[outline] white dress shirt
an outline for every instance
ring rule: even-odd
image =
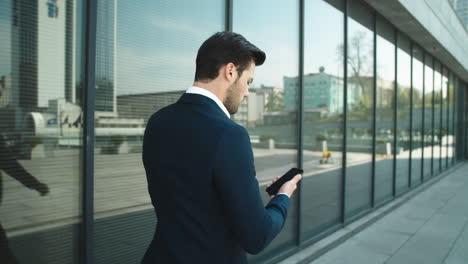
[[[186,93],[203,95],[213,100],[223,111],[227,116],[229,119],[230,117],[230,115],[228,111],[224,105],[217,96],[210,91],[206,89],[201,88],[196,86],[193,86],[188,89],[187,89]]]
[[[191,86],[193,87],[188,88],[186,92],[186,93],[193,94],[197,94],[205,96],[211,99],[221,108],[228,118],[230,118],[230,115],[228,111],[224,105],[217,96],[210,91],[206,89],[201,88],[196,86]],[[290,196],[285,193],[279,193],[276,195],[281,195],[281,194],[285,195],[289,197]]]

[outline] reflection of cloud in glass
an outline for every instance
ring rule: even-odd
[[[185,23],[178,20],[169,19],[159,16],[155,15],[155,16],[148,17],[148,23],[156,29],[168,32],[177,32],[185,34],[190,34],[194,36],[198,36],[200,32],[200,28],[186,22]]]
[[[119,2],[117,22],[117,94],[131,94],[166,91],[183,90],[189,87],[193,81],[195,70],[195,61],[197,50],[204,40],[217,31],[224,30],[224,3],[213,1],[179,1],[163,2],[146,0],[139,2],[123,1]],[[193,16],[194,13],[204,14],[202,16]],[[208,10],[211,12],[202,12]]]
[[[260,84],[277,87],[283,87],[283,76],[298,76],[298,22],[297,18],[298,14],[298,5],[287,1],[278,1],[273,4],[268,0],[254,1],[240,0],[233,3],[233,31],[241,34],[248,40],[261,49],[266,52],[266,62],[255,70],[254,86],[260,86]]]
[[[377,72],[378,78],[389,81],[393,81],[395,76],[394,73],[394,44],[390,42],[383,37],[377,36],[377,56],[376,60],[377,66]]]
[[[343,65],[342,52],[339,47],[343,45],[343,13],[334,7],[328,4],[324,1],[306,1],[305,6],[305,49],[304,70],[305,74],[318,72],[321,66],[325,67],[325,72],[337,76],[343,76]]]

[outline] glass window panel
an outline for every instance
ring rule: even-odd
[[[437,61],[435,61],[434,66],[434,81],[433,104],[434,108],[433,117],[434,126],[433,131],[433,174],[435,175],[439,174],[441,167],[440,168],[441,158],[441,129],[442,121],[441,123],[442,113],[442,87],[441,68],[441,64]]]
[[[224,1],[209,0],[195,1],[133,1],[99,0],[97,13],[96,70],[95,168],[95,231],[94,238],[96,263],[134,263],[141,260],[154,234],[155,216],[148,192],[145,172],[141,159],[143,134],[148,118],[155,112],[168,105],[176,102],[179,98],[193,83],[195,71],[195,59],[199,46],[212,34],[225,28],[225,8]]]
[[[399,33],[398,38],[397,61],[397,84],[398,82],[397,91],[397,131],[396,135],[397,141],[395,152],[396,158],[396,192],[400,193],[408,188],[409,172],[409,155],[410,123],[410,107],[411,85],[411,57],[410,53],[411,45],[409,39]]]
[[[339,224],[341,217],[342,162],[343,140],[344,80],[343,72],[344,68],[343,62],[344,42],[343,25],[344,21],[343,8],[343,1],[319,1],[305,1],[305,31],[304,74],[303,78],[304,82],[304,169],[306,173],[302,183],[302,208],[301,217],[303,238],[308,239],[334,225]],[[320,41],[316,41],[319,37]]]
[[[240,124],[247,127],[252,141],[257,176],[264,202],[268,202],[269,198],[264,190],[267,184],[275,177],[280,176],[290,168],[297,166],[297,119],[299,86],[298,73],[298,50],[299,30],[298,19],[299,9],[298,2],[282,1],[273,2],[266,0],[256,1],[241,0],[233,2],[233,31],[241,34],[267,53],[265,64],[256,68],[254,81],[250,87],[250,95],[241,105],[238,112],[232,118]],[[269,255],[293,246],[296,240],[298,212],[295,210],[297,202],[297,195],[293,196],[287,221],[282,231],[264,251],[259,255],[248,257],[253,261],[261,261]]]
[[[432,101],[433,96],[434,82],[433,60],[431,56],[426,53],[424,60],[425,64],[424,69],[424,120],[423,128],[424,132],[423,165],[423,177],[426,178],[430,177],[432,174],[432,160],[433,130],[433,105]]]
[[[441,170],[445,170],[447,168],[448,154],[448,137],[449,133],[448,128],[449,130],[448,123],[449,104],[448,89],[448,75],[447,68],[444,67],[442,77],[442,87],[441,110],[442,114],[441,121],[441,129],[440,133],[441,139]]]
[[[423,99],[423,90],[424,84],[423,73],[424,69],[423,60],[423,51],[415,45],[413,45],[413,56],[412,61],[413,65],[412,74],[412,89],[413,106],[412,129],[412,141],[411,158],[412,156],[411,183],[414,186],[421,182],[422,170],[423,138],[423,130],[424,112],[423,108],[424,104]]]
[[[374,80],[373,71],[374,60],[373,59],[373,14],[367,7],[356,1],[349,1],[348,33],[347,82],[347,146],[346,183],[346,216],[350,217],[370,207],[371,205],[372,171],[373,101]]]
[[[451,72],[449,72],[449,83],[448,87],[449,107],[449,113],[448,122],[448,140],[447,144],[448,152],[448,158],[449,166],[453,165],[455,154],[454,144],[455,138],[455,130],[454,125],[456,116],[455,113],[455,100],[454,102],[455,96],[455,75]]]
[[[0,204],[0,263],[79,263],[78,247],[81,216],[81,192],[82,120],[83,101],[78,96],[83,83],[83,66],[79,58],[83,57],[83,28],[79,26],[85,22],[84,1],[31,1],[13,0],[0,2]]]
[[[378,17],[377,22],[377,35],[376,58],[377,76],[376,99],[376,126],[375,175],[375,196],[376,204],[389,198],[393,195],[393,154],[391,150],[394,140],[394,122],[395,78],[395,29],[382,18]]]

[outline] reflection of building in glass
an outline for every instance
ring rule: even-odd
[[[3,107],[5,107],[9,105],[11,101],[11,78],[7,76],[2,76],[0,80],[0,108]]]
[[[379,90],[377,93],[377,100],[376,104],[380,109],[380,107],[385,108],[385,107],[389,108],[393,107],[393,102],[394,88],[394,82],[378,78],[377,81],[377,89]],[[400,89],[402,88],[400,85]]]
[[[117,115],[116,106],[116,39],[117,22],[116,20],[117,4],[116,0],[103,0],[97,2],[97,27],[96,50],[96,95],[95,100],[97,115]]]
[[[146,122],[151,115],[166,106],[177,102],[181,95],[186,92],[185,91],[162,92],[139,94],[125,95],[121,95],[117,96],[117,106],[118,114],[119,118],[127,118],[142,119]]]
[[[69,3],[65,1],[54,2],[52,17],[50,6],[48,0],[31,1],[21,0],[13,0],[13,20],[11,33],[12,49],[11,61],[12,69],[12,84],[14,93],[12,102],[14,107],[20,107],[28,109],[47,108],[50,99],[65,98],[65,78],[73,71],[67,70],[65,66],[66,44],[64,34],[66,31],[66,5]]]
[[[249,95],[240,105],[237,113],[231,117],[233,120],[245,126],[253,126],[262,122],[263,114],[265,110],[265,105],[268,94],[273,92],[273,88],[263,87],[265,88],[253,89],[249,89]]]
[[[339,77],[326,73],[324,67],[320,67],[320,72],[316,73],[312,73],[304,75],[303,84],[304,82],[304,109],[315,109],[324,108],[331,113],[340,113],[343,109],[343,79]],[[284,99],[285,110],[296,110],[299,87],[299,82],[298,77],[284,77],[283,81],[284,81],[285,92]]]

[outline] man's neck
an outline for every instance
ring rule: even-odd
[[[195,81],[192,85],[200,88],[205,89],[209,91],[215,95],[221,102],[224,102],[224,96],[225,98],[223,91],[224,89],[221,88],[219,84],[213,81],[211,82],[205,82]]]

